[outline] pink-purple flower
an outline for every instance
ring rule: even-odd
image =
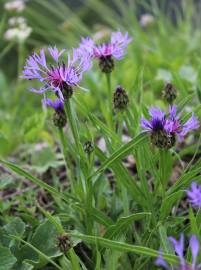
[[[186,261],[184,257],[184,236],[182,233],[179,240],[174,239],[176,238],[170,237],[169,236],[169,240],[172,244],[175,252],[179,259],[179,265],[174,268],[176,270],[197,270],[201,269],[201,264],[198,265],[197,260],[198,255],[199,251],[199,244],[198,240],[195,235],[191,236],[189,243],[190,248],[192,256],[192,262],[190,266]],[[155,262],[156,265],[168,270],[172,269],[169,265],[164,259],[162,255],[161,250],[157,259]]]
[[[143,117],[141,119],[141,127],[145,130],[151,133],[151,137],[153,144],[154,144],[160,148],[168,148],[172,147],[175,143],[176,137],[178,137],[179,141],[182,141],[187,133],[192,130],[199,128],[199,122],[197,118],[196,118],[194,114],[192,114],[190,118],[184,123],[181,122],[180,118],[177,114],[177,109],[175,105],[171,106],[169,106],[169,113],[167,114],[163,111],[158,108],[152,106],[149,110],[149,114],[151,118],[152,119],[148,120]]]
[[[109,43],[103,43],[99,45],[96,45],[94,41],[90,38],[89,37],[83,38],[81,38],[81,41],[79,49],[82,51],[86,51],[90,54],[92,58],[98,58],[99,60],[99,65],[102,71],[106,73],[110,73],[113,69],[114,67],[114,63],[113,58],[117,60],[121,60],[124,56],[128,45],[132,40],[133,39],[128,36],[128,32],[124,34],[119,31],[117,32],[113,32]]]
[[[194,208],[201,208],[201,185],[199,185],[195,182],[194,181],[191,185],[191,189],[186,190],[186,191],[188,198],[189,201]]]
[[[72,54],[68,53],[66,59],[61,60],[61,56],[64,56],[65,49],[60,51],[55,46],[54,48],[50,47],[48,48],[48,52],[51,57],[51,61],[47,63],[46,57],[44,49],[41,49],[39,54],[35,53],[27,58],[22,77],[26,79],[31,80],[35,79],[41,82],[42,86],[38,89],[32,88],[31,91],[42,94],[48,90],[52,90],[59,98],[63,100],[69,96],[69,91],[72,95],[72,86],[78,86],[82,78],[84,72],[88,70],[91,66],[91,59],[89,54],[85,52],[85,53],[77,49],[72,49]]]

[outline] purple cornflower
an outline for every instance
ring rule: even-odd
[[[72,94],[72,87],[78,85],[82,78],[83,73],[89,69],[91,66],[90,54],[82,52],[78,49],[72,49],[72,56],[68,52],[67,58],[67,62],[60,61],[60,58],[63,54],[65,50],[64,49],[60,51],[55,47],[53,48],[49,46],[48,51],[52,59],[52,63],[48,64],[47,63],[45,54],[44,49],[41,49],[39,54],[35,53],[27,58],[26,62],[26,66],[24,68],[22,77],[31,80],[36,79],[42,83],[42,87],[38,89],[30,89],[34,92],[42,94],[50,89],[57,94],[58,97],[62,100],[69,98]]]
[[[201,208],[201,185],[199,185],[195,182],[194,181],[191,185],[191,190],[186,190],[187,195],[190,203],[191,203],[194,208]]]
[[[148,120],[143,117],[141,119],[141,127],[145,130],[151,133],[151,139],[153,144],[160,148],[170,148],[175,144],[176,138],[177,136],[180,142],[181,141],[182,141],[187,133],[191,130],[199,128],[199,122],[197,118],[196,118],[193,113],[192,115],[183,125],[181,122],[178,115],[177,114],[177,109],[175,105],[171,106],[169,106],[169,113],[167,116],[165,112],[164,112],[158,108],[152,106],[149,110],[149,114],[151,118],[152,119]]]
[[[50,99],[46,99],[45,97],[42,102],[44,106],[48,106],[54,109],[55,111],[64,110],[64,104],[62,100],[58,99],[54,100],[54,101]]]
[[[110,43],[105,43],[98,45],[96,45],[94,41],[90,38],[89,37],[85,38],[81,38],[81,41],[79,49],[82,51],[86,51],[90,54],[92,58],[98,58],[99,60],[99,65],[102,71],[103,72],[108,73],[112,72],[112,71],[114,67],[114,63],[113,58],[117,60],[121,60],[124,56],[125,55],[125,51],[128,45],[132,40],[133,39],[128,36],[128,33],[122,34],[119,30],[118,32],[114,32],[112,33]]]
[[[191,250],[192,258],[192,265],[188,265],[184,257],[184,238],[183,233],[180,237],[179,241],[172,237],[169,237],[169,241],[173,244],[173,247],[177,256],[179,257],[179,266],[176,266],[175,270],[197,270],[201,269],[201,264],[197,265],[197,258],[199,251],[199,244],[198,239],[194,235],[190,237],[189,245]],[[163,257],[160,251],[159,253],[159,257],[156,259],[155,264],[158,266],[160,266],[168,270],[172,269],[166,262],[163,258]]]

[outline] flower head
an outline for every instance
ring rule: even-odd
[[[187,190],[186,191],[189,201],[195,209],[196,208],[201,208],[201,185],[199,185],[195,182],[194,181],[191,185],[191,189]]]
[[[176,266],[178,267],[173,269],[178,270],[199,270],[201,265],[197,265],[197,258],[199,251],[199,244],[198,239],[194,235],[190,237],[189,245],[191,250],[192,258],[192,264],[190,265],[185,261],[184,254],[184,238],[183,233],[180,237],[180,238],[178,241],[174,238],[173,237],[169,237],[169,240],[172,244],[176,254],[179,258],[179,266]],[[160,251],[159,254],[159,255],[155,262],[157,266],[160,266],[168,270],[171,269],[168,264],[164,260],[162,255]]]
[[[67,121],[66,115],[64,109],[64,104],[62,100],[58,99],[54,100],[44,98],[43,101],[42,100],[44,106],[47,106],[53,108],[55,112],[54,111],[53,118],[53,122],[56,127],[62,128],[66,125]]]
[[[39,93],[43,93],[47,91],[47,90],[51,90],[56,93],[59,98],[63,100],[70,97],[72,94],[72,87],[78,85],[82,78],[84,72],[88,70],[91,66],[90,55],[86,53],[82,53],[77,49],[72,49],[72,56],[68,52],[67,58],[67,62],[60,61],[60,58],[63,54],[65,50],[64,49],[60,51],[55,47],[49,47],[48,52],[51,57],[52,61],[51,63],[47,63],[44,49],[41,49],[39,54],[35,53],[27,58],[26,65],[23,71],[23,78],[31,80],[36,79],[42,83],[42,87],[39,89],[30,89],[34,92]]]
[[[6,3],[5,4],[4,6],[5,10],[9,11],[22,12],[25,8],[25,2],[21,0],[13,0],[15,1],[10,1]]]
[[[125,54],[125,51],[128,45],[132,40],[128,35],[128,33],[123,34],[119,31],[117,32],[113,32],[111,36],[110,43],[105,43],[98,45],[96,45],[94,41],[90,38],[89,37],[85,38],[82,38],[81,41],[79,49],[82,51],[86,51],[90,54],[92,58],[97,58],[101,61],[99,61],[99,65],[102,71],[106,73],[110,73],[113,70],[114,66],[113,57],[117,60],[121,60]]]
[[[151,133],[151,137],[153,144],[154,144],[160,148],[169,148],[173,146],[175,142],[176,136],[181,141],[183,140],[185,135],[191,130],[196,129],[199,127],[199,122],[197,118],[196,118],[193,113],[192,115],[183,125],[181,122],[178,115],[177,114],[177,110],[176,106],[169,106],[169,112],[167,116],[166,113],[155,107],[151,107],[149,110],[149,114],[151,118],[152,119],[148,120],[143,117],[141,119],[141,127],[145,130],[149,131]]]
[[[60,110],[64,110],[64,103],[59,99],[54,100],[54,101],[50,99],[43,99],[43,104],[44,106],[48,106],[52,108],[56,111]]]
[[[127,93],[124,88],[119,85],[116,89],[113,95],[113,105],[115,109],[120,110],[125,110],[127,107],[129,102],[129,98]]]

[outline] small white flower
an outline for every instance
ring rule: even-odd
[[[148,14],[143,14],[140,18],[140,24],[142,27],[146,27],[154,23],[155,19],[153,16],[153,15],[146,13]]]
[[[18,26],[26,24],[26,18],[20,16],[18,17],[13,17],[9,18],[8,22],[9,26],[13,26],[12,27],[14,26]]]
[[[27,26],[26,27],[20,28],[11,28],[6,31],[4,35],[4,38],[8,41],[14,41],[23,42],[28,38],[32,31],[32,28],[31,28]]]
[[[23,0],[15,0],[13,1],[12,1],[5,3],[4,7],[5,9],[6,10],[11,11],[22,12],[25,8],[25,4]]]

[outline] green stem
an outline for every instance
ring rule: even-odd
[[[68,164],[69,164],[68,157],[67,146],[66,139],[64,135],[63,129],[61,128],[57,129],[59,130],[59,135],[62,148],[62,150],[65,162],[66,170],[67,178],[69,179],[71,186],[72,191],[74,190],[74,186],[71,175],[69,175],[69,171],[70,172]]]
[[[106,73],[106,79],[107,81],[108,93],[111,98],[112,93],[111,90],[111,74],[110,73]]]
[[[159,152],[159,174],[161,189],[162,196],[164,199],[165,195],[165,191],[167,182],[166,171],[166,163],[168,162],[166,152],[167,154],[167,151],[162,149],[160,149]]]
[[[24,59],[24,43],[18,43],[18,76],[20,76],[22,72],[22,70],[21,70],[23,65]]]
[[[78,129],[76,123],[76,118],[75,120],[72,112],[71,104],[71,100],[69,99],[65,101],[65,110],[70,126],[73,136],[75,143],[76,146],[78,151],[79,151],[79,155],[80,153],[80,147],[79,136]]]
[[[122,113],[124,112],[119,111],[117,114],[117,133],[119,137],[121,143],[122,140],[123,130],[123,117]]]
[[[110,73],[106,73],[107,86],[108,92],[108,101],[109,115],[108,120],[109,118],[109,123],[111,128],[113,129],[113,116],[112,118],[113,114],[113,98],[111,84],[111,75]]]

